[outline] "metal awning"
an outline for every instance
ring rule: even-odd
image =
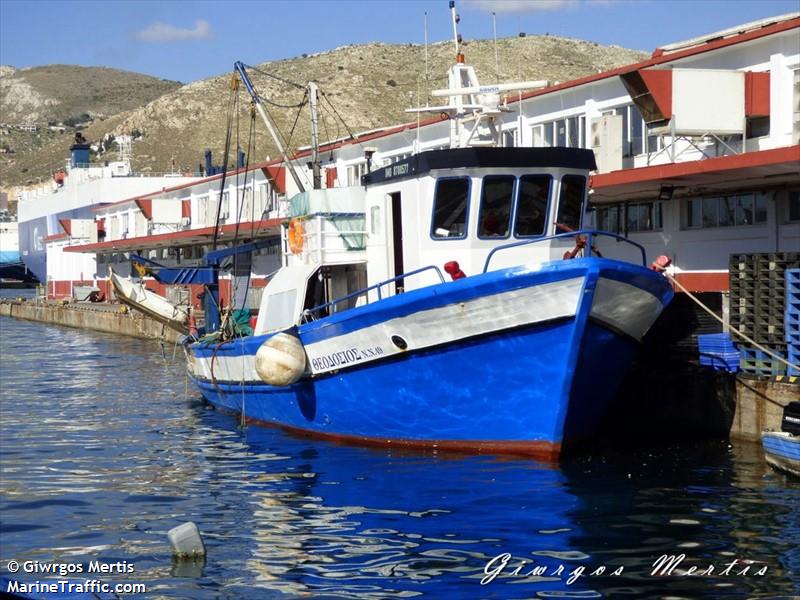
[[[657,199],[663,186],[672,187],[674,196],[697,196],[760,189],[771,189],[792,185],[800,186],[800,145],[700,160],[627,169],[594,175],[591,180],[592,195],[591,203],[598,204]]]

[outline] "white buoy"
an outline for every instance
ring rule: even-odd
[[[186,522],[170,530],[167,535],[172,546],[174,554],[176,558],[192,558],[205,556],[206,550],[200,533],[195,523],[191,522]]]
[[[297,337],[287,333],[278,333],[270,338],[261,345],[256,353],[255,368],[260,378],[266,383],[276,386],[286,386],[298,381],[305,371],[306,363],[306,356],[302,343]]]

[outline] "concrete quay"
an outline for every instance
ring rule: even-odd
[[[103,303],[96,304],[88,303],[76,303],[46,302],[4,299],[0,303],[0,316],[10,317],[27,320],[117,334],[147,339],[157,339],[175,343],[180,334],[145,316],[119,304]]]

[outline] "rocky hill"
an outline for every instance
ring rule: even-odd
[[[39,124],[87,121],[112,115],[136,108],[180,87],[181,83],[104,67],[86,67],[67,65],[48,65],[23,69],[4,66],[0,69],[0,112],[3,122],[17,124]]]
[[[418,45],[373,44],[343,47],[327,52],[258,65],[250,74],[261,96],[280,105],[292,105],[303,101],[303,91],[287,82],[316,81],[334,108],[322,101],[320,129],[323,140],[346,135],[348,130],[355,132],[413,120],[403,109],[425,103],[426,89],[446,87],[446,71],[453,59],[452,43],[439,43],[429,46],[429,77],[426,85],[424,48]],[[230,73],[171,89],[146,103],[94,121],[82,132],[91,141],[98,141],[107,135],[142,133],[134,143],[134,166],[139,171],[195,171],[206,147],[215,151],[215,162],[221,162],[230,95]],[[605,47],[586,41],[548,36],[528,36],[498,40],[499,74],[496,70],[493,41],[471,41],[464,46],[467,62],[474,65],[482,82],[546,79],[555,82],[577,78],[641,60],[645,53],[613,46]],[[0,178],[4,185],[25,185],[50,176],[53,169],[62,165],[73,136],[57,135],[33,150],[0,155]],[[307,110],[296,120],[298,109],[267,106],[286,138],[293,129],[290,142],[292,148],[308,145],[310,137]],[[277,154],[259,120],[256,124],[256,160]],[[249,99],[242,89],[240,105],[240,146],[246,146],[249,127]],[[2,101],[4,108],[10,101],[4,84]],[[42,115],[49,109],[46,104],[35,110]],[[49,84],[48,90],[56,90],[62,84]],[[90,111],[75,103],[73,110]],[[98,158],[114,159],[110,154]]]

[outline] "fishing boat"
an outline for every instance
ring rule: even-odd
[[[137,282],[121,277],[109,267],[108,272],[115,294],[116,299],[121,303],[148,315],[155,320],[183,334],[189,334],[189,322],[190,316],[187,308],[175,305],[163,297],[147,289],[141,281]]]
[[[776,469],[789,473],[800,478],[800,402],[792,402],[785,407],[780,431],[765,431],[762,435],[762,443],[767,463]]]
[[[446,104],[417,110],[447,114],[451,121],[450,148],[420,152],[393,163],[370,168],[357,186],[321,190],[314,113],[316,87],[311,84],[313,189],[305,190],[278,136],[274,140],[301,192],[290,201],[290,217],[282,229],[282,265],[264,290],[253,335],[242,335],[230,327],[234,307],[219,306],[217,275],[229,259],[258,249],[258,242],[212,251],[201,268],[157,269],[155,275],[161,283],[205,284],[205,336],[187,338],[184,345],[190,378],[209,403],[240,415],[243,420],[281,427],[305,435],[359,444],[468,452],[525,455],[550,460],[595,433],[641,341],[674,294],[662,273],[649,267],[642,247],[622,237],[586,227],[589,172],[597,168],[591,149],[504,147],[497,117],[505,110],[500,93],[543,85],[538,82],[481,86],[473,68],[466,64],[455,33],[456,62],[448,72],[448,87],[432,95],[449,99]],[[243,64],[235,67],[269,130],[273,129]],[[454,31],[458,20],[451,2]]]

